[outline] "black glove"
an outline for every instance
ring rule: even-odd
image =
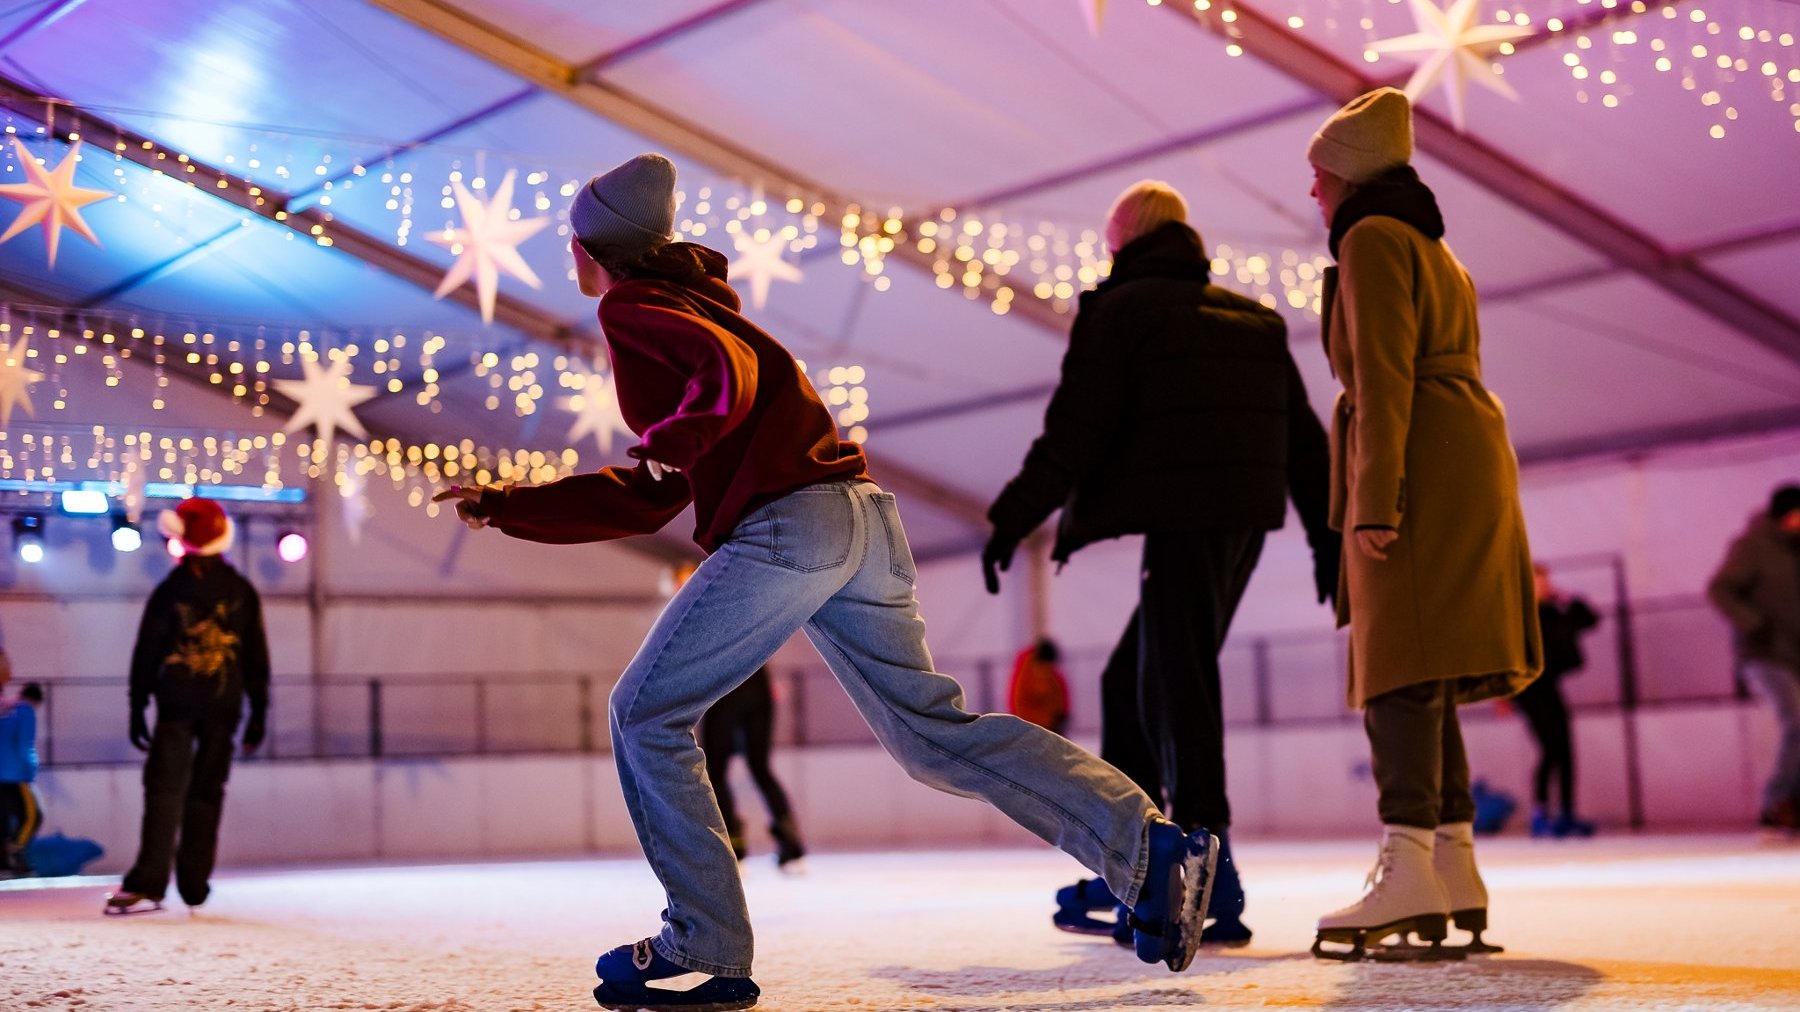
[[[1334,604],[1339,583],[1340,568],[1343,549],[1342,536],[1334,532],[1328,532],[1313,549],[1314,561],[1314,578],[1319,604],[1329,603]]]
[[[146,714],[143,709],[134,709],[131,714],[130,721],[129,737],[132,745],[141,751],[148,751],[151,744],[151,733],[148,723]]]
[[[263,743],[266,733],[265,716],[258,714],[253,714],[246,725],[241,741],[244,754],[247,755],[256,750]]]
[[[1000,591],[999,573],[1008,569],[1017,548],[1022,539],[1008,535],[996,530],[982,550],[981,557],[985,585],[988,592],[997,595]]]

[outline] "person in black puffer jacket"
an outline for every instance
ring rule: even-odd
[[[145,608],[132,657],[130,684],[130,737],[133,745],[149,753],[144,772],[145,799],[139,855],[118,891],[107,895],[105,913],[120,914],[160,908],[173,863],[178,892],[191,908],[207,900],[235,734],[247,699],[250,715],[241,740],[246,756],[264,740],[269,699],[270,661],[259,597],[250,583],[221,557],[233,541],[233,525],[212,500],[192,497],[161,517],[161,531],[182,544],[182,559],[155,590]],[[157,718],[152,732],[145,712],[154,697]]]
[[[1320,602],[1335,594],[1341,542],[1328,525],[1328,442],[1288,349],[1283,318],[1257,302],[1212,284],[1202,239],[1186,222],[1186,202],[1167,184],[1145,180],[1124,192],[1109,213],[1106,239],[1115,254],[1111,276],[1083,296],[1042,434],[988,513],[995,530],[982,556],[989,591],[994,592],[1017,547],[1056,509],[1062,510],[1051,558],[1060,563],[1089,543],[1130,534],[1145,534],[1139,603],[1102,676],[1102,758],[1132,778],[1185,829],[1209,829],[1223,841],[1207,942],[1243,943],[1250,938],[1239,917],[1244,899],[1229,852],[1219,653],[1268,531],[1282,527],[1291,495],[1312,546]],[[1058,924],[1072,931],[1105,929],[1084,912],[1112,904],[1097,882],[1059,893]]]

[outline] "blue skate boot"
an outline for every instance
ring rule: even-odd
[[[1185,835],[1177,825],[1158,818],[1150,823],[1147,834],[1148,861],[1144,882],[1130,916],[1137,958],[1148,963],[1163,962],[1176,972],[1187,969],[1199,947],[1219,854],[1218,840],[1204,829]]]
[[[1081,879],[1076,884],[1059,889],[1056,894],[1057,910],[1053,915],[1053,924],[1060,930],[1078,934],[1110,935],[1115,933],[1119,921],[1107,921],[1092,916],[1093,912],[1115,908],[1119,902],[1104,881],[1099,879]]]
[[[713,976],[685,991],[650,987],[647,982],[682,976],[693,972],[661,956],[647,939],[618,947],[598,957],[595,969],[601,982],[593,991],[595,999],[602,1007],[620,1012],[730,1012],[754,1008],[760,996],[760,988],[748,977]]]
[[[1236,948],[1248,945],[1253,933],[1241,920],[1245,905],[1245,896],[1233,858],[1227,831],[1217,832],[1218,855],[1213,888],[1205,913],[1209,921],[1202,933],[1201,945]]]

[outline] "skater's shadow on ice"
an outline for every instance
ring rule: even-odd
[[[999,966],[969,966],[953,969],[935,969],[912,966],[888,966],[872,969],[871,975],[928,995],[987,998],[1135,984],[1167,984],[1173,978],[1164,966],[1141,963],[1131,953],[1110,945],[1070,945],[1064,951],[1073,951],[1078,957],[1060,966],[1030,969]],[[1202,994],[1180,986],[1153,986],[1146,990],[1091,1000],[1077,999],[1031,1004],[1012,1002],[990,1009],[978,1006],[958,1007],[957,1012],[1083,1012],[1115,1007],[1151,1006],[1204,1001]],[[1194,976],[1245,971],[1270,962],[1301,958],[1290,954],[1262,956],[1221,956],[1201,954],[1186,973]]]
[[[1341,1010],[1408,1007],[1544,1010],[1559,1008],[1588,995],[1604,980],[1605,974],[1593,968],[1573,963],[1539,959],[1508,959],[1503,957],[1442,964],[1392,964],[1358,963],[1347,968],[1351,975],[1322,1007]]]

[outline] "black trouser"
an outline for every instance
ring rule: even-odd
[[[1560,688],[1560,679],[1546,675],[1538,679],[1515,697],[1515,704],[1526,719],[1539,748],[1539,757],[1534,780],[1534,801],[1540,809],[1547,809],[1550,779],[1554,775],[1558,780],[1562,813],[1573,815],[1575,807],[1572,737],[1570,715]]]
[[[789,799],[770,767],[774,714],[773,698],[764,675],[759,674],[752,679],[764,678],[760,686],[746,683],[746,689],[730,693],[708,710],[700,725],[700,745],[705,755],[708,774],[728,833],[735,839],[744,835],[727,773],[730,758],[741,749],[754,780],[763,796],[772,823],[778,823],[791,813]]]
[[[1432,681],[1398,689],[1369,699],[1364,709],[1364,724],[1371,746],[1373,772],[1379,791],[1379,812],[1383,824],[1433,829],[1439,825],[1472,821],[1475,813],[1467,758],[1450,682]]]
[[[1101,757],[1131,778],[1152,798],[1165,803],[1170,819],[1185,828],[1227,829],[1231,821],[1226,785],[1219,655],[1231,622],[1262,550],[1266,533],[1257,529],[1152,534],[1145,536],[1139,605],[1101,675],[1102,723]]]
[[[0,782],[0,861],[17,863],[17,856],[34,838],[41,824],[41,813],[30,784],[19,782]]]
[[[226,784],[230,768],[236,719],[187,719],[158,715],[144,772],[145,799],[139,858],[122,882],[122,890],[161,900],[165,894],[173,861],[178,891],[185,902],[195,906],[207,899]]]

